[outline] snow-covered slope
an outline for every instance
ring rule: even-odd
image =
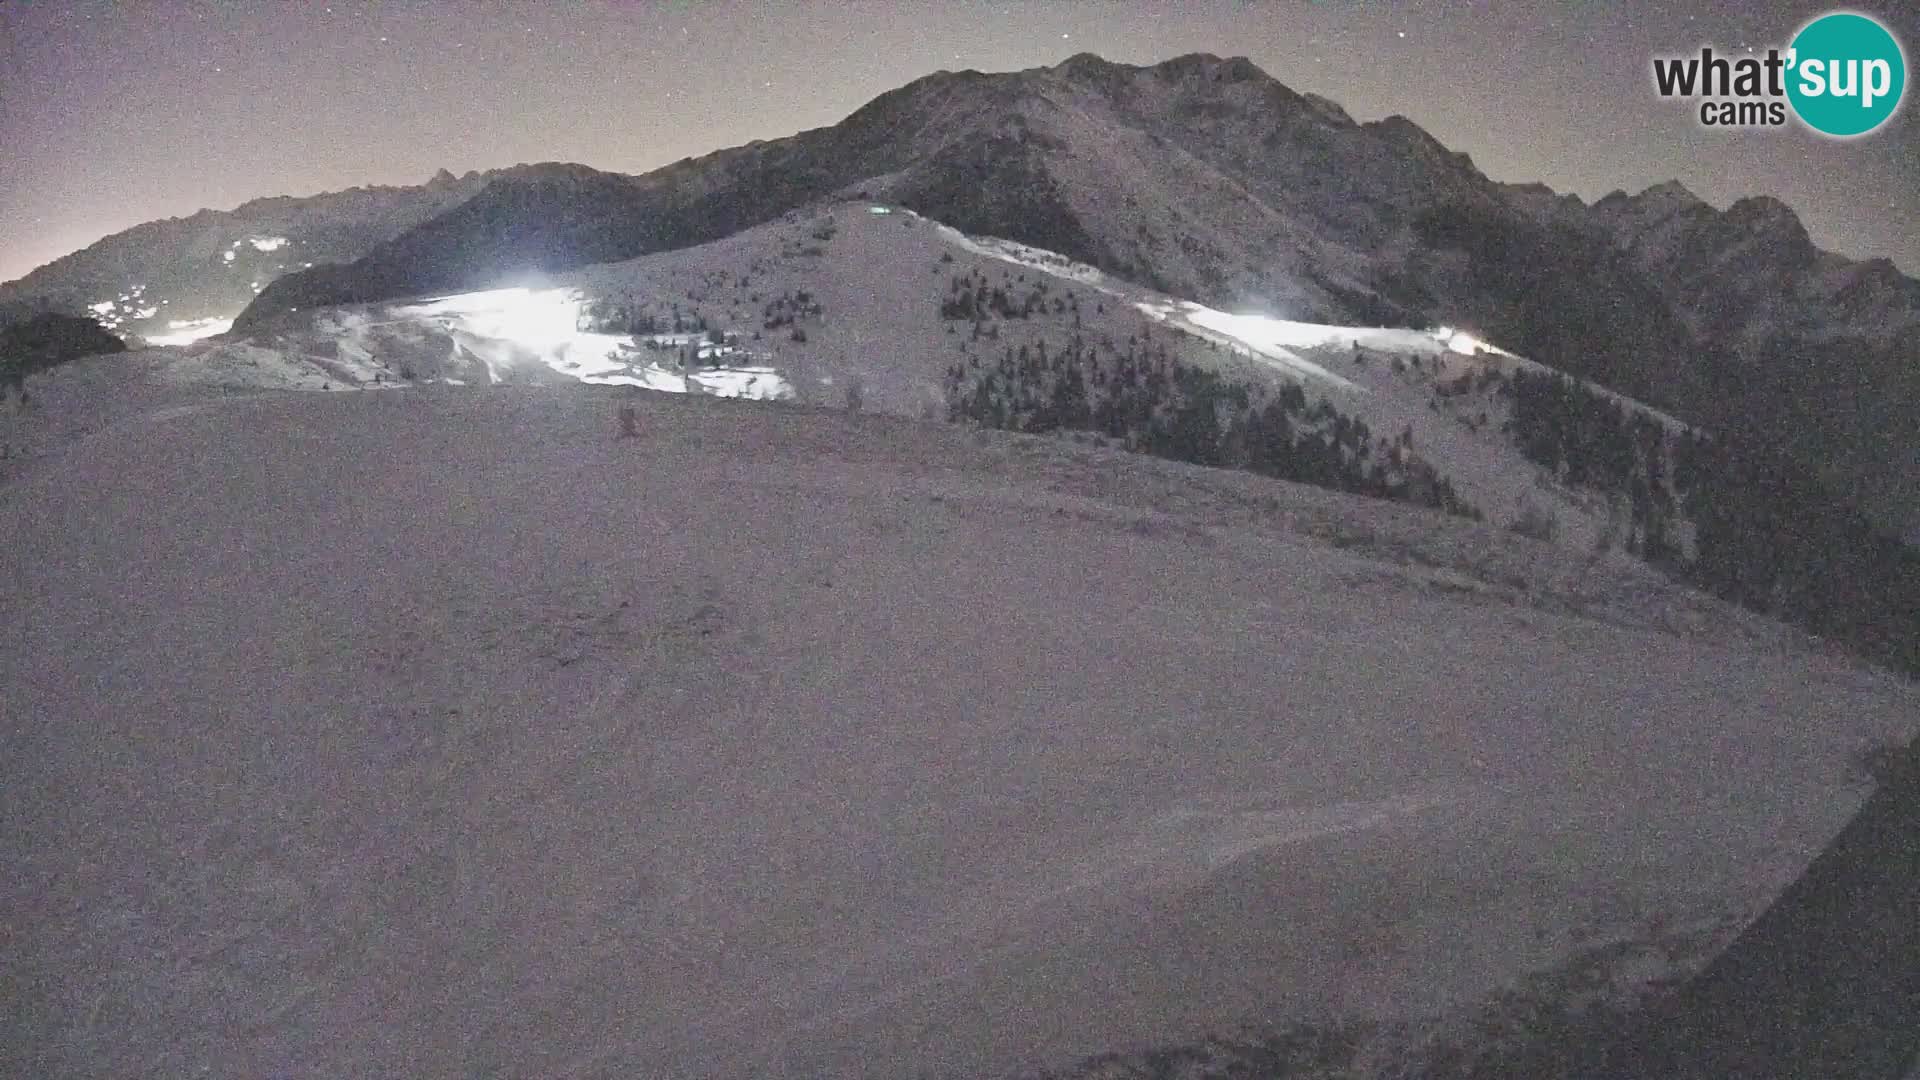
[[[977,364],[1079,341],[1116,353],[1149,347],[1251,386],[1294,384],[1385,438],[1406,440],[1405,455],[1431,465],[1493,523],[1551,519],[1558,542],[1583,556],[1620,527],[1626,507],[1589,489],[1566,486],[1522,458],[1503,426],[1511,404],[1488,385],[1442,393],[1465,378],[1540,368],[1461,331],[1342,327],[1220,311],[1137,286],[1051,252],[996,238],[970,236],[901,208],[866,202],[828,203],[709,245],[537,278],[522,286],[418,301],[333,308],[299,314],[249,337],[138,351],[119,361],[122,369],[173,384],[252,389],[386,389],[424,381],[473,386],[595,383],[840,405],[853,393],[866,409],[924,418],[948,416],[948,366]],[[963,277],[999,287],[1023,309],[1018,317],[986,318],[987,337],[975,336],[971,321],[942,318],[942,304]],[[18,447],[40,442],[30,415],[1,428]],[[1679,422],[1628,402],[1676,431]]]
[[[946,369],[1081,340],[1117,352],[1156,344],[1183,361],[1262,387],[1292,382],[1383,436],[1408,438],[1408,453],[1434,466],[1495,523],[1551,514],[1561,543],[1585,555],[1625,510],[1592,491],[1565,487],[1523,459],[1501,427],[1511,406],[1488,386],[1448,395],[1438,388],[1482,373],[1541,369],[1466,333],[1310,324],[1218,310],[1146,289],[1051,252],[996,238],[970,236],[899,207],[847,201],[815,207],[712,244],[535,279],[525,286],[430,300],[321,310],[236,343],[149,352],[173,378],[308,388],[392,385],[396,382],[442,380],[472,385],[552,382],[557,378],[840,405],[853,385],[864,408],[929,419],[947,416]],[[1019,317],[985,320],[991,338],[974,336],[971,321],[942,318],[941,306],[959,278],[985,281],[1025,309]],[[651,318],[650,332],[611,333]],[[1678,421],[1635,405],[1677,431]]]
[[[1920,285],[1883,260],[1858,263],[1815,249],[1789,208],[1769,198],[1741,199],[1722,213],[1670,184],[1588,205],[1537,186],[1498,185],[1404,117],[1358,124],[1335,103],[1293,91],[1246,60],[1193,53],[1148,66],[1115,64],[1086,53],[1052,67],[1005,73],[938,72],[882,95],[834,125],[685,160],[634,178],[571,165],[510,169],[471,197],[403,231],[315,255],[307,238],[263,220],[171,223],[96,246],[77,277],[61,270],[72,311],[99,304],[115,323],[175,339],[212,330],[258,290],[236,325],[257,330],[293,309],[503,288],[527,270],[556,271],[713,241],[829,197],[881,198],[975,233],[1009,237],[1068,255],[1132,282],[1223,308],[1292,319],[1353,323],[1435,322],[1470,326],[1527,356],[1574,371],[1720,431],[1743,425],[1856,500],[1891,532],[1920,530],[1920,448],[1910,419],[1920,404]],[[221,302],[189,316],[158,303],[178,287],[221,289]],[[171,275],[164,290],[142,269],[152,265]]]
[[[1406,1016],[1454,1007],[1593,944],[1689,932],[1710,943],[1766,902],[1861,802],[1850,759],[1916,727],[1915,692],[1614,558],[1578,574],[1551,547],[1404,507],[1075,444],[809,408],[575,387],[236,396],[137,379],[123,395],[76,395],[50,380],[33,408],[97,409],[97,418],[0,485],[0,860],[7,1008],[0,1072],[26,1076],[244,1075],[965,1076],[1298,1017]],[[616,439],[619,403],[639,409],[638,439]],[[105,359],[77,364],[73,380],[101,378]]]

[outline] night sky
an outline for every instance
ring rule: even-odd
[[[1884,255],[1920,275],[1920,122],[1912,98],[1886,128],[1849,144],[1822,139],[1799,126],[1736,132],[1700,128],[1688,103],[1658,99],[1649,73],[1652,55],[1786,44],[1797,26],[1829,5],[1752,2],[1644,5],[1588,3],[1134,2],[733,2],[636,4],[454,0],[372,4],[346,2],[116,3],[0,1],[0,281],[136,223],[270,195],[311,193],[370,183],[420,183],[441,167],[456,171],[560,159],[632,173],[712,150],[833,123],[878,94],[938,69],[1010,70],[1053,64],[1081,50],[1134,64],[1193,51],[1246,56],[1290,87],[1330,96],[1361,121],[1402,112],[1498,180],[1538,180],[1589,199],[1676,178],[1719,207],[1748,194],[1774,194],[1796,208],[1819,244],[1855,256]],[[1918,55],[1920,5],[1882,1],[1843,5],[1878,16]]]

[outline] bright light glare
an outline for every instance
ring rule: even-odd
[[[1343,328],[1249,315],[1233,315],[1190,302],[1181,302],[1176,316],[1148,303],[1136,304],[1139,309],[1158,319],[1178,321],[1225,336],[1246,346],[1257,356],[1285,370],[1348,389],[1358,390],[1358,386],[1292,350],[1310,348],[1339,341]]]
[[[1483,344],[1480,340],[1462,331],[1454,331],[1445,340],[1446,345],[1452,351],[1462,355],[1473,356],[1482,348]]]
[[[792,388],[773,369],[761,367],[704,369],[684,374],[649,363],[636,365],[633,337],[581,330],[583,301],[577,290],[559,289],[538,290],[514,287],[445,297],[396,310],[398,316],[442,318],[448,328],[469,336],[464,348],[487,361],[490,370],[516,362],[510,351],[492,347],[492,342],[504,342],[533,356],[551,369],[584,382],[607,385],[631,385],[672,392],[688,392],[695,388],[719,396],[776,399],[792,397]]]
[[[285,237],[250,237],[248,241],[255,250],[262,252],[271,252],[279,249],[287,245],[288,241]]]
[[[1250,345],[1289,348],[1312,348],[1336,340],[1339,336],[1337,328],[1319,324],[1303,323],[1251,315],[1233,315],[1211,309],[1201,308],[1188,313],[1187,318],[1195,324],[1236,338]]]
[[[172,333],[148,336],[148,344],[162,346],[175,346],[184,345],[229,331],[233,324],[233,319],[211,318],[190,320],[170,320],[168,326]]]
[[[534,290],[523,288],[506,288],[446,297],[406,309],[406,313],[434,316],[456,316],[461,328],[480,337],[501,338],[538,350],[557,348],[566,345],[578,334],[581,304],[575,295],[564,289]]]

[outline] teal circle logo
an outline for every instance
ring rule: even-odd
[[[1787,96],[1802,121],[1820,133],[1844,139],[1873,131],[1892,117],[1903,97],[1906,81],[1905,55],[1899,43],[1883,25],[1867,16],[1849,12],[1835,12],[1817,18],[1803,27],[1790,44]]]

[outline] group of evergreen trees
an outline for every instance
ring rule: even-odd
[[[794,325],[801,320],[821,317],[824,308],[808,290],[786,292],[768,301],[763,308],[763,329],[771,330]],[[803,335],[795,340],[805,340]]]
[[[582,314],[585,329],[598,333],[624,334],[639,337],[669,333],[710,333],[708,319],[696,309],[683,311],[678,303],[671,303],[669,313],[661,314],[651,311],[647,303],[633,296],[619,299],[601,297],[586,304]]]
[[[1676,497],[1692,474],[1676,478],[1668,462],[1680,460],[1697,436],[1675,437],[1661,420],[1562,374],[1521,369],[1499,380],[1498,390],[1512,401],[1506,428],[1521,455],[1570,486],[1592,488],[1625,500],[1632,510],[1625,542],[1628,551],[1656,565],[1668,565],[1678,558]]]
[[[671,352],[682,370],[691,370],[704,360],[708,367],[718,368],[726,365],[738,338],[710,322],[697,308],[683,309],[678,302],[671,303],[665,313],[652,311],[644,301],[631,295],[621,298],[599,298],[585,305],[582,318],[584,328],[594,332],[632,335],[650,350]],[[698,341],[685,341],[677,345],[655,341],[655,335],[699,335]]]
[[[1036,281],[1022,292],[1020,287],[1026,284],[1026,275],[1022,272],[1017,279],[1000,285],[991,285],[984,273],[976,270],[967,275],[955,275],[950,279],[949,291],[940,308],[941,317],[946,320],[979,323],[991,317],[1006,319],[1030,319],[1036,312],[1058,314],[1074,313],[1078,322],[1078,298],[1073,294],[1050,297],[1047,282],[1043,276],[1036,275]]]
[[[1687,570],[1697,584],[1735,602],[1845,643],[1867,657],[1920,677],[1920,552],[1881,532],[1864,514],[1834,494],[1811,471],[1751,438],[1737,435],[1689,442],[1683,447],[1684,468],[1696,478],[1685,505],[1697,529],[1699,556]]]
[[[1458,495],[1450,481],[1412,453],[1410,432],[1396,439],[1376,439],[1366,425],[1322,401],[1309,405],[1301,387],[1289,382],[1274,392],[1248,386],[1178,360],[1152,339],[1129,338],[1124,354],[1114,346],[1094,346],[1076,335],[1065,346],[1049,351],[1046,342],[1007,348],[999,358],[984,364],[977,353],[947,369],[945,388],[950,420],[968,420],[988,427],[1034,433],[1068,430],[1100,433],[1142,453],[1191,463],[1241,469],[1279,478],[1436,508],[1478,520],[1482,514]]]
[[[1505,429],[1523,455],[1564,483],[1617,496],[1632,509],[1625,544],[1629,551],[1702,589],[1843,643],[1876,661],[1920,676],[1920,553],[1881,532],[1804,468],[1750,438],[1671,430],[1664,421],[1583,383],[1551,372],[1520,371],[1504,376],[1490,370],[1443,385],[1443,397],[1495,387],[1512,404]],[[1033,434],[1063,430],[1101,433],[1136,451],[1197,464],[1234,468],[1359,494],[1410,502],[1477,519],[1481,513],[1461,499],[1449,481],[1412,453],[1411,433],[1384,440],[1322,400],[1311,404],[1295,383],[1268,392],[1181,362],[1149,337],[1128,339],[1124,347],[1091,344],[1076,333],[1064,346],[1007,346],[992,360],[974,352],[945,372],[949,418]],[[1682,518],[1694,525],[1691,558],[1679,542]],[[975,282],[948,302],[982,302]],[[989,289],[979,316],[988,317],[998,306]]]
[[[83,356],[125,351],[126,344],[91,318],[50,312],[38,312],[0,325],[0,393],[17,392],[25,399],[25,380],[28,376]]]
[[[1698,588],[1842,643],[1875,661],[1920,677],[1920,552],[1885,534],[1808,470],[1752,433],[1671,433],[1660,421],[1562,375],[1518,372],[1502,388],[1513,401],[1509,429],[1521,453],[1564,480],[1625,496],[1635,509],[1629,548]],[[1672,538],[1681,513],[1695,526],[1692,558],[1684,558]]]

